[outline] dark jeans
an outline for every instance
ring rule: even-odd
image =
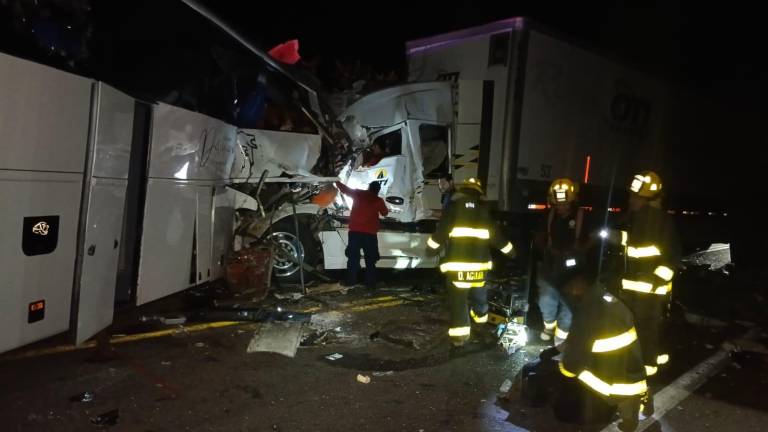
[[[379,258],[377,235],[358,232],[349,232],[348,237],[348,245],[346,250],[347,262],[347,285],[353,285],[357,283],[357,276],[360,269],[360,252],[362,248],[365,261],[365,284],[370,288],[375,288],[377,282],[375,265]]]

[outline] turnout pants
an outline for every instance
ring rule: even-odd
[[[458,288],[454,284],[452,278],[448,274],[447,281],[447,287],[450,321],[449,335],[453,338],[465,339],[470,335],[472,322],[481,323],[487,322],[488,312],[489,308],[487,298],[487,287]]]
[[[615,411],[619,414],[621,421],[618,426],[621,431],[634,431],[639,423],[639,414],[641,403],[641,396],[615,396],[607,397],[598,394],[576,379],[559,376],[560,381],[553,405],[553,409],[556,419],[568,423],[575,423],[585,425],[602,425],[610,422]]]
[[[638,339],[642,350],[643,358],[647,373],[650,377],[655,373],[655,369],[660,365],[666,364],[669,359],[663,344],[661,324],[667,300],[666,296],[644,293],[638,293],[623,291],[621,297],[634,316]]]

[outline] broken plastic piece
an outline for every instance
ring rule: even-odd
[[[293,293],[287,293],[283,294],[279,293],[274,293],[274,295],[277,299],[284,300],[286,299],[297,300],[301,299],[304,295],[301,293],[295,292],[291,292]]]
[[[326,359],[333,361],[343,358],[343,355],[339,353],[336,353],[326,356]]]
[[[119,412],[117,408],[113,410],[109,411],[91,419],[91,423],[95,425],[106,426],[112,426],[116,424],[119,417]]]
[[[91,392],[84,392],[77,395],[70,397],[70,402],[89,402],[93,401],[95,395]]]
[[[298,62],[301,58],[298,51],[299,49],[299,42],[297,39],[293,39],[274,47],[268,52],[270,56],[283,63],[292,65]]]
[[[306,336],[300,343],[300,346],[305,346],[321,345],[325,343],[328,335],[328,331],[315,331]]]
[[[361,375],[363,374],[358,374],[357,377],[357,381],[364,384],[368,384],[371,382],[371,378],[369,376]]]
[[[509,392],[512,387],[512,381],[509,379],[505,379],[505,380],[501,385],[499,390],[501,393],[505,393]]]
[[[186,323],[187,319],[183,316],[172,317],[154,316],[143,316],[139,318],[139,321],[143,322],[158,321],[163,324],[168,325],[180,325]]]
[[[207,310],[197,311],[190,316],[190,321],[201,322],[234,321],[264,322],[283,321],[308,322],[311,317],[310,313],[302,313],[280,310],[280,311],[261,308],[249,309]]]

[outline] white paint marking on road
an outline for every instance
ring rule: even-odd
[[[702,362],[667,386],[654,396],[655,414],[651,417],[640,422],[636,432],[641,432],[660,419],[673,408],[688,397],[711,377],[715,375],[730,362],[730,352],[721,349],[710,357]],[[619,430],[615,422],[603,428],[601,432],[615,432]],[[748,339],[753,338],[759,334],[759,329],[751,329],[743,338]]]

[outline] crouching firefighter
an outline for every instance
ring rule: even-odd
[[[634,431],[638,424],[642,398],[647,392],[646,374],[640,345],[632,313],[622,301],[605,290],[588,271],[582,271],[570,279],[564,288],[564,293],[574,312],[573,322],[559,365],[560,372],[566,378],[555,402],[555,414],[559,419],[568,421],[579,420],[587,424],[596,421],[609,421],[617,408],[622,421],[618,426],[621,431]]]
[[[482,198],[483,192],[480,182],[472,177],[458,185],[446,212],[438,225],[436,232],[428,239],[428,247],[435,253],[442,248],[446,250],[440,265],[440,271],[446,274],[446,279],[451,322],[449,331],[449,335],[456,346],[462,345],[469,339],[471,331],[470,317],[475,323],[486,323],[488,318],[487,290],[484,286],[488,271],[492,269],[491,246],[498,248],[507,256],[514,257],[514,249],[493,220],[487,204]]]
[[[590,231],[583,209],[578,207],[578,185],[565,177],[552,182],[548,192],[548,201],[551,208],[542,226],[537,232],[535,245],[541,256],[537,271],[536,283],[539,293],[539,307],[542,313],[544,328],[540,335],[541,340],[550,341],[554,335],[556,346],[564,342],[568,335],[572,318],[572,314],[561,293],[563,285],[567,282],[567,276],[570,269],[578,265],[583,266],[587,259],[586,250],[593,242],[580,234]]]

